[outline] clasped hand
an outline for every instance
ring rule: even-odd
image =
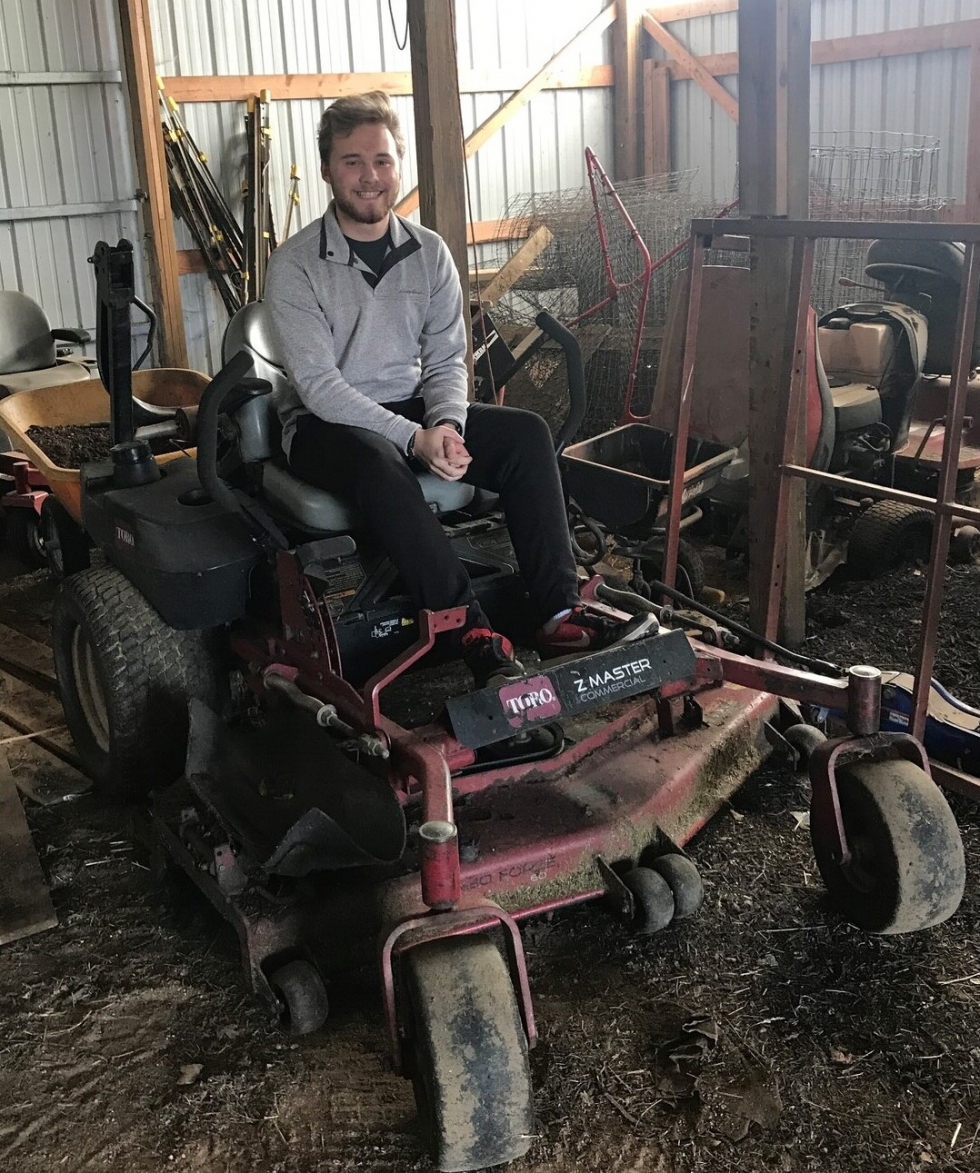
[[[415,434],[413,455],[423,466],[441,479],[449,481],[456,481],[464,475],[472,459],[463,440],[453,428],[445,425],[440,425],[432,428],[420,428]]]

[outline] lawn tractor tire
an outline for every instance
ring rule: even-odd
[[[31,569],[37,569],[45,565],[45,557],[38,515],[33,508],[22,506],[9,506],[3,510],[6,523],[5,534],[5,543],[9,552],[20,562]]]
[[[955,912],[964,894],[965,860],[961,835],[946,799],[928,773],[911,761],[889,760],[844,765],[836,770],[836,783],[844,829],[852,859],[843,867],[837,855],[835,841],[827,839],[811,810],[811,838],[816,860],[833,906],[853,925],[875,934],[907,933],[940,924]]]
[[[102,793],[117,801],[133,801],[177,779],[183,773],[188,733],[188,701],[195,697],[220,710],[228,678],[215,632],[179,631],[169,627],[136,587],[116,567],[96,566],[65,578],[55,599],[52,620],[53,650],[59,691],[68,726],[84,769]]]
[[[410,1036],[407,1042],[406,1065],[412,1077],[422,1131],[436,1168],[446,1173],[482,1169],[514,1160],[527,1152],[535,1129],[527,1040],[511,975],[503,955],[486,936],[476,935],[434,941],[411,948],[404,957],[404,976],[410,1007]]]
[[[40,536],[45,562],[52,577],[59,581],[90,566],[90,542],[83,529],[71,516],[63,505],[52,494],[43,501],[40,516]]]
[[[873,579],[905,563],[924,564],[928,562],[931,548],[933,517],[929,510],[902,502],[881,500],[875,502],[862,512],[855,521],[848,543],[846,562],[852,574],[858,578]]]
[[[704,561],[699,551],[690,542],[679,538],[675,584],[676,589],[696,601],[700,599],[705,586],[706,576]],[[640,564],[641,575],[649,583],[663,580],[664,552],[656,552],[643,558]]]

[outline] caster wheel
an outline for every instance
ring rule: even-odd
[[[964,849],[956,821],[940,789],[922,768],[903,759],[853,764],[838,769],[836,777],[840,809],[852,859],[843,866],[831,845],[822,835],[818,820],[811,817],[811,837],[817,864],[834,907],[851,923],[874,934],[899,934],[927,928],[945,921],[959,906],[965,887]]]
[[[810,757],[817,746],[827,739],[825,735],[814,726],[801,723],[789,727],[784,731],[783,736],[786,741],[797,753],[797,769],[804,772],[808,765]]]
[[[661,931],[671,922],[675,914],[675,899],[669,882],[659,871],[647,867],[639,866],[625,873],[622,878],[623,882],[633,895],[635,903],[635,913],[632,925],[633,931],[641,935],[648,935]]]
[[[666,881],[673,895],[674,905],[673,920],[682,920],[692,916],[698,912],[704,900],[704,887],[702,878],[695,864],[688,858],[678,853],[670,853],[654,859],[649,866]]]
[[[298,959],[286,963],[275,970],[269,978],[269,984],[276,995],[280,1008],[280,1019],[282,1027],[294,1035],[305,1035],[318,1030],[327,1019],[329,1006],[326,991],[320,975],[310,962]]]
[[[444,939],[414,947],[404,958],[405,981],[410,1003],[410,1052],[405,1056],[411,1072],[422,1132],[437,1169],[445,1171],[475,1170],[508,1162],[526,1153],[535,1130],[527,1042],[508,965],[498,949],[483,936]]]

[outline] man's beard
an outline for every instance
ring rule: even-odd
[[[383,199],[365,209],[356,206],[343,197],[334,192],[334,198],[337,208],[349,219],[356,222],[366,224],[375,224],[381,222],[393,208],[398,189],[393,190],[384,192]]]

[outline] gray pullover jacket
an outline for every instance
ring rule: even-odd
[[[269,259],[265,295],[279,350],[292,386],[279,395],[276,406],[283,426],[283,447],[288,452],[299,415],[310,412],[327,421],[372,430],[384,436],[404,452],[418,425],[380,406],[423,395],[426,427],[445,419],[465,427],[467,400],[466,340],[461,285],[449,249],[437,233],[390,214],[391,246],[374,289],[362,274],[371,270],[354,254],[341,231],[331,203],[324,216],[278,247]]]

